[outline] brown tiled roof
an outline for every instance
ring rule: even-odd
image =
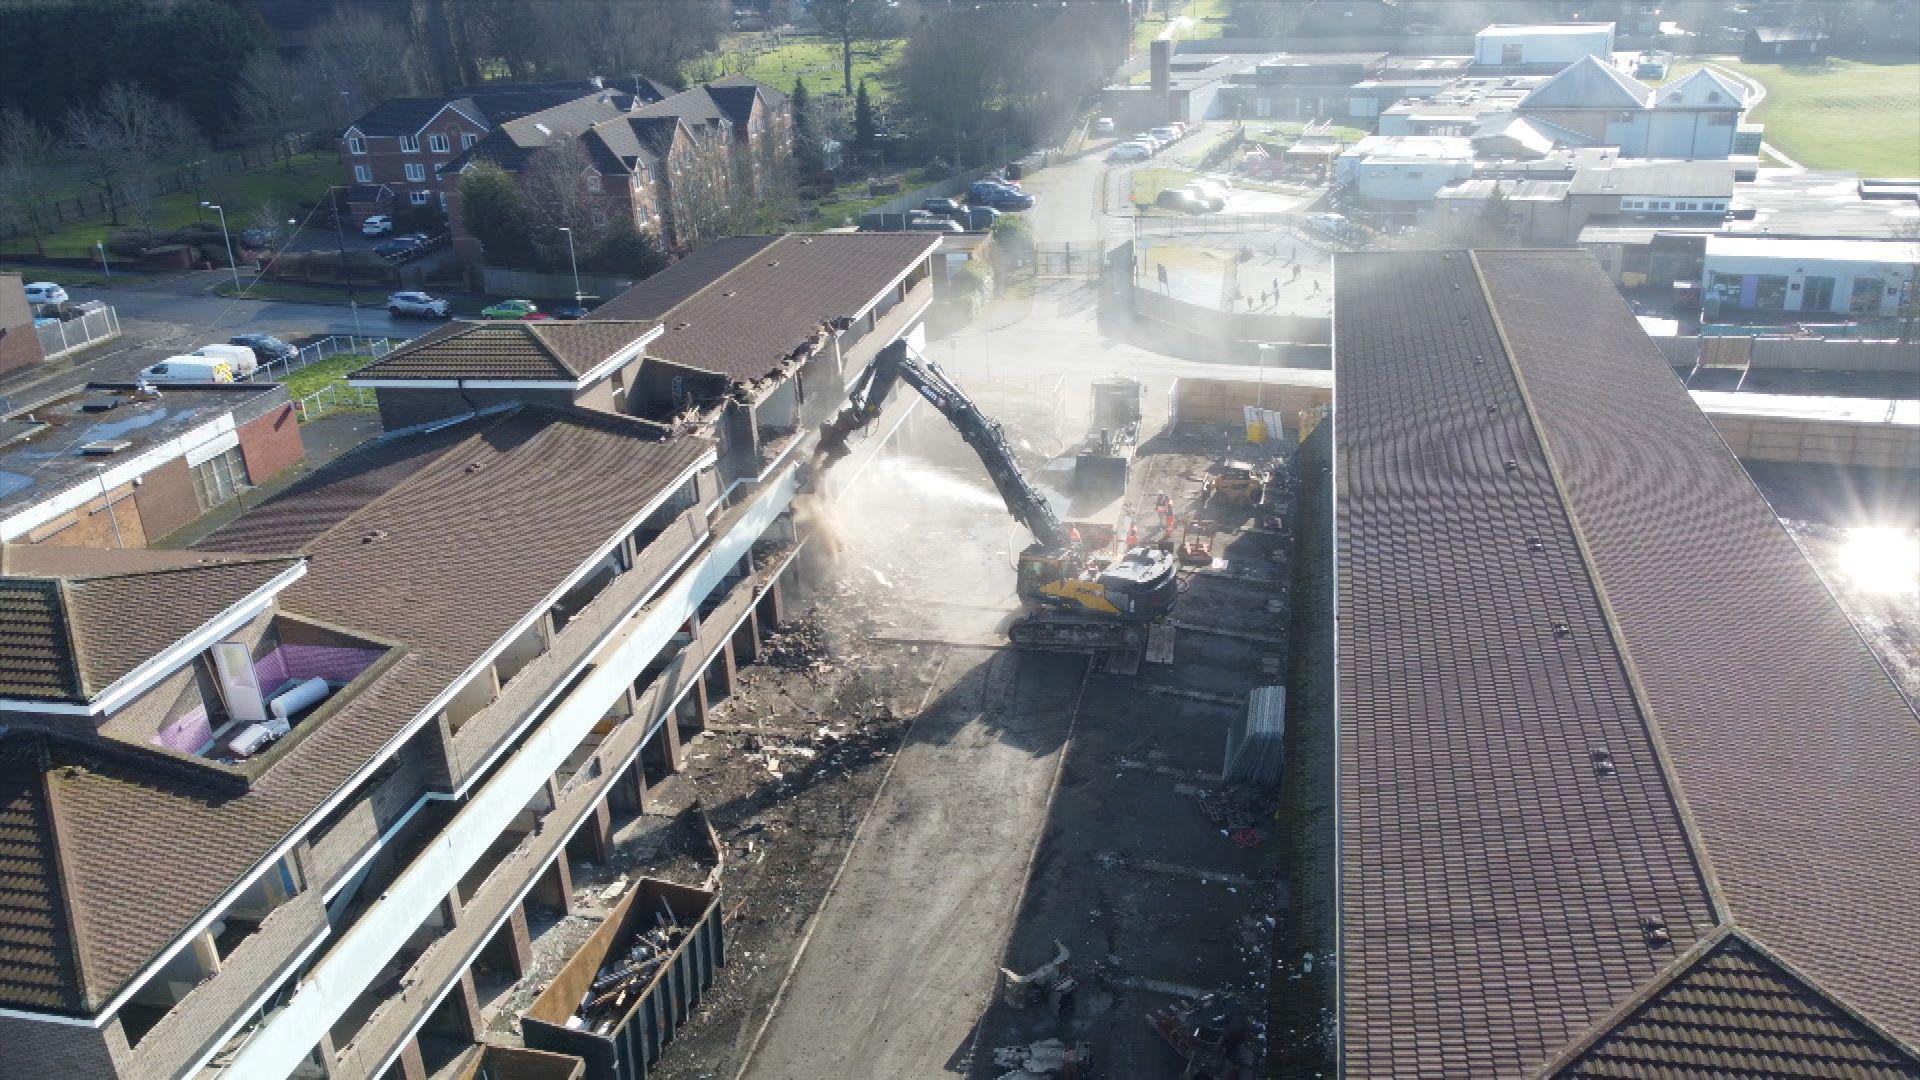
[[[458,424],[457,439],[444,432],[418,434],[434,450],[410,456],[388,445],[324,474],[341,495],[304,482],[252,512],[271,516],[278,524],[251,534],[237,524],[209,539],[305,536],[310,572],[280,597],[280,609],[400,643],[393,664],[238,793],[214,791],[173,771],[140,767],[129,755],[52,743],[45,778],[57,811],[61,858],[74,891],[85,978],[82,1010],[97,1009],[402,730],[432,699],[673,480],[712,449],[704,439],[659,440],[656,429],[640,421],[585,410],[528,408]],[[284,503],[297,499],[319,505],[315,521],[304,521]],[[0,1004],[36,1007],[28,1001],[7,999],[0,980]]]
[[[618,321],[600,319],[576,321],[453,322],[441,327],[356,371],[352,378],[407,379],[547,380],[574,381],[651,331],[655,324],[647,321]]]
[[[0,999],[26,1007],[71,1011],[80,1008],[79,960],[66,911],[54,816],[45,782],[46,762],[37,742],[14,740],[0,745]]]
[[[1529,1075],[1631,1000],[1698,940],[1736,928],[1807,980],[1810,993],[1884,1031],[1910,1055],[1920,1028],[1920,799],[1920,723],[1588,255],[1576,251],[1341,256],[1336,275],[1339,609],[1339,785],[1343,1066],[1349,1076]],[[1681,1030],[1678,1049],[1647,1075],[1676,1075],[1723,1036]]]
[[[719,242],[640,283],[596,310],[595,317],[657,320],[665,325],[666,333],[649,347],[648,355],[747,382],[767,375],[826,322],[860,312],[889,284],[932,251],[939,239],[913,233],[790,234],[769,242],[766,237],[742,237]]]
[[[1709,944],[1626,1015],[1611,1022],[1595,1042],[1554,1075],[1562,1080],[1620,1080],[1667,1075],[1694,1077],[1826,1077],[1859,1080],[1912,1080],[1920,1062],[1819,994],[1734,933]]]
[[[9,662],[0,673],[0,693],[26,700],[84,702],[268,583],[298,561],[290,558],[181,556],[177,553],[134,551],[79,553],[73,550],[8,547],[0,556],[0,647]]]

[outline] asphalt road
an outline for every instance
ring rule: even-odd
[[[415,336],[434,325],[417,319],[392,319],[381,305],[386,294],[367,294],[357,314],[346,306],[232,299],[214,294],[211,290],[229,278],[221,270],[134,281],[111,287],[74,286],[68,290],[75,301],[99,300],[116,307],[122,330],[122,337],[0,382],[0,412],[22,407],[74,390],[91,381],[122,381],[168,356],[189,352],[203,344],[222,342],[239,333],[267,333],[292,341],[333,333],[405,338]]]

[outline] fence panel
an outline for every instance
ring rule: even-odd
[[[51,359],[118,335],[120,331],[116,309],[109,307],[89,312],[78,319],[37,323],[36,330],[45,357]]]

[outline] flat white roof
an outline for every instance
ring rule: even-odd
[[[1509,37],[1520,36],[1545,37],[1554,36],[1583,36],[1601,33],[1612,34],[1616,25],[1611,22],[1598,23],[1560,24],[1493,24],[1478,32],[1475,37],[1484,35]]]
[[[1341,157],[1455,160],[1471,160],[1474,155],[1472,139],[1462,136],[1438,136],[1424,135],[1392,136],[1370,135],[1358,141],[1340,155]]]
[[[1910,266],[1920,262],[1920,242],[1875,240],[1865,238],[1843,239],[1806,239],[1758,236],[1712,236],[1707,239],[1705,253],[1707,259],[1716,257],[1871,263],[1896,263]]]
[[[1707,415],[1791,419],[1920,428],[1920,399],[1883,399],[1693,390],[1690,395]]]

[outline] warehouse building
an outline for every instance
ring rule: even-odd
[[[683,764],[682,747],[782,615],[801,534],[789,511],[806,424],[844,400],[843,386],[888,342],[915,335],[932,295],[927,265],[938,238],[879,234],[741,241],[663,272],[631,303],[658,308],[660,318],[591,320],[543,333],[486,337],[457,326],[377,362],[369,376],[395,429],[305,477],[187,551],[103,551],[35,545],[0,549],[0,880],[0,1076],[422,1078],[434,1074],[571,1076],[564,1059],[475,1051],[482,1008],[476,975],[529,969],[529,907],[572,908],[571,865],[607,861],[615,827],[634,818]],[[878,453],[914,403],[901,399],[878,421],[860,453]],[[449,416],[440,398],[483,395]]]
[[[1336,263],[1337,825],[1340,1067],[1347,1077],[1920,1076],[1920,719],[1591,259],[1580,251],[1343,254]]]

